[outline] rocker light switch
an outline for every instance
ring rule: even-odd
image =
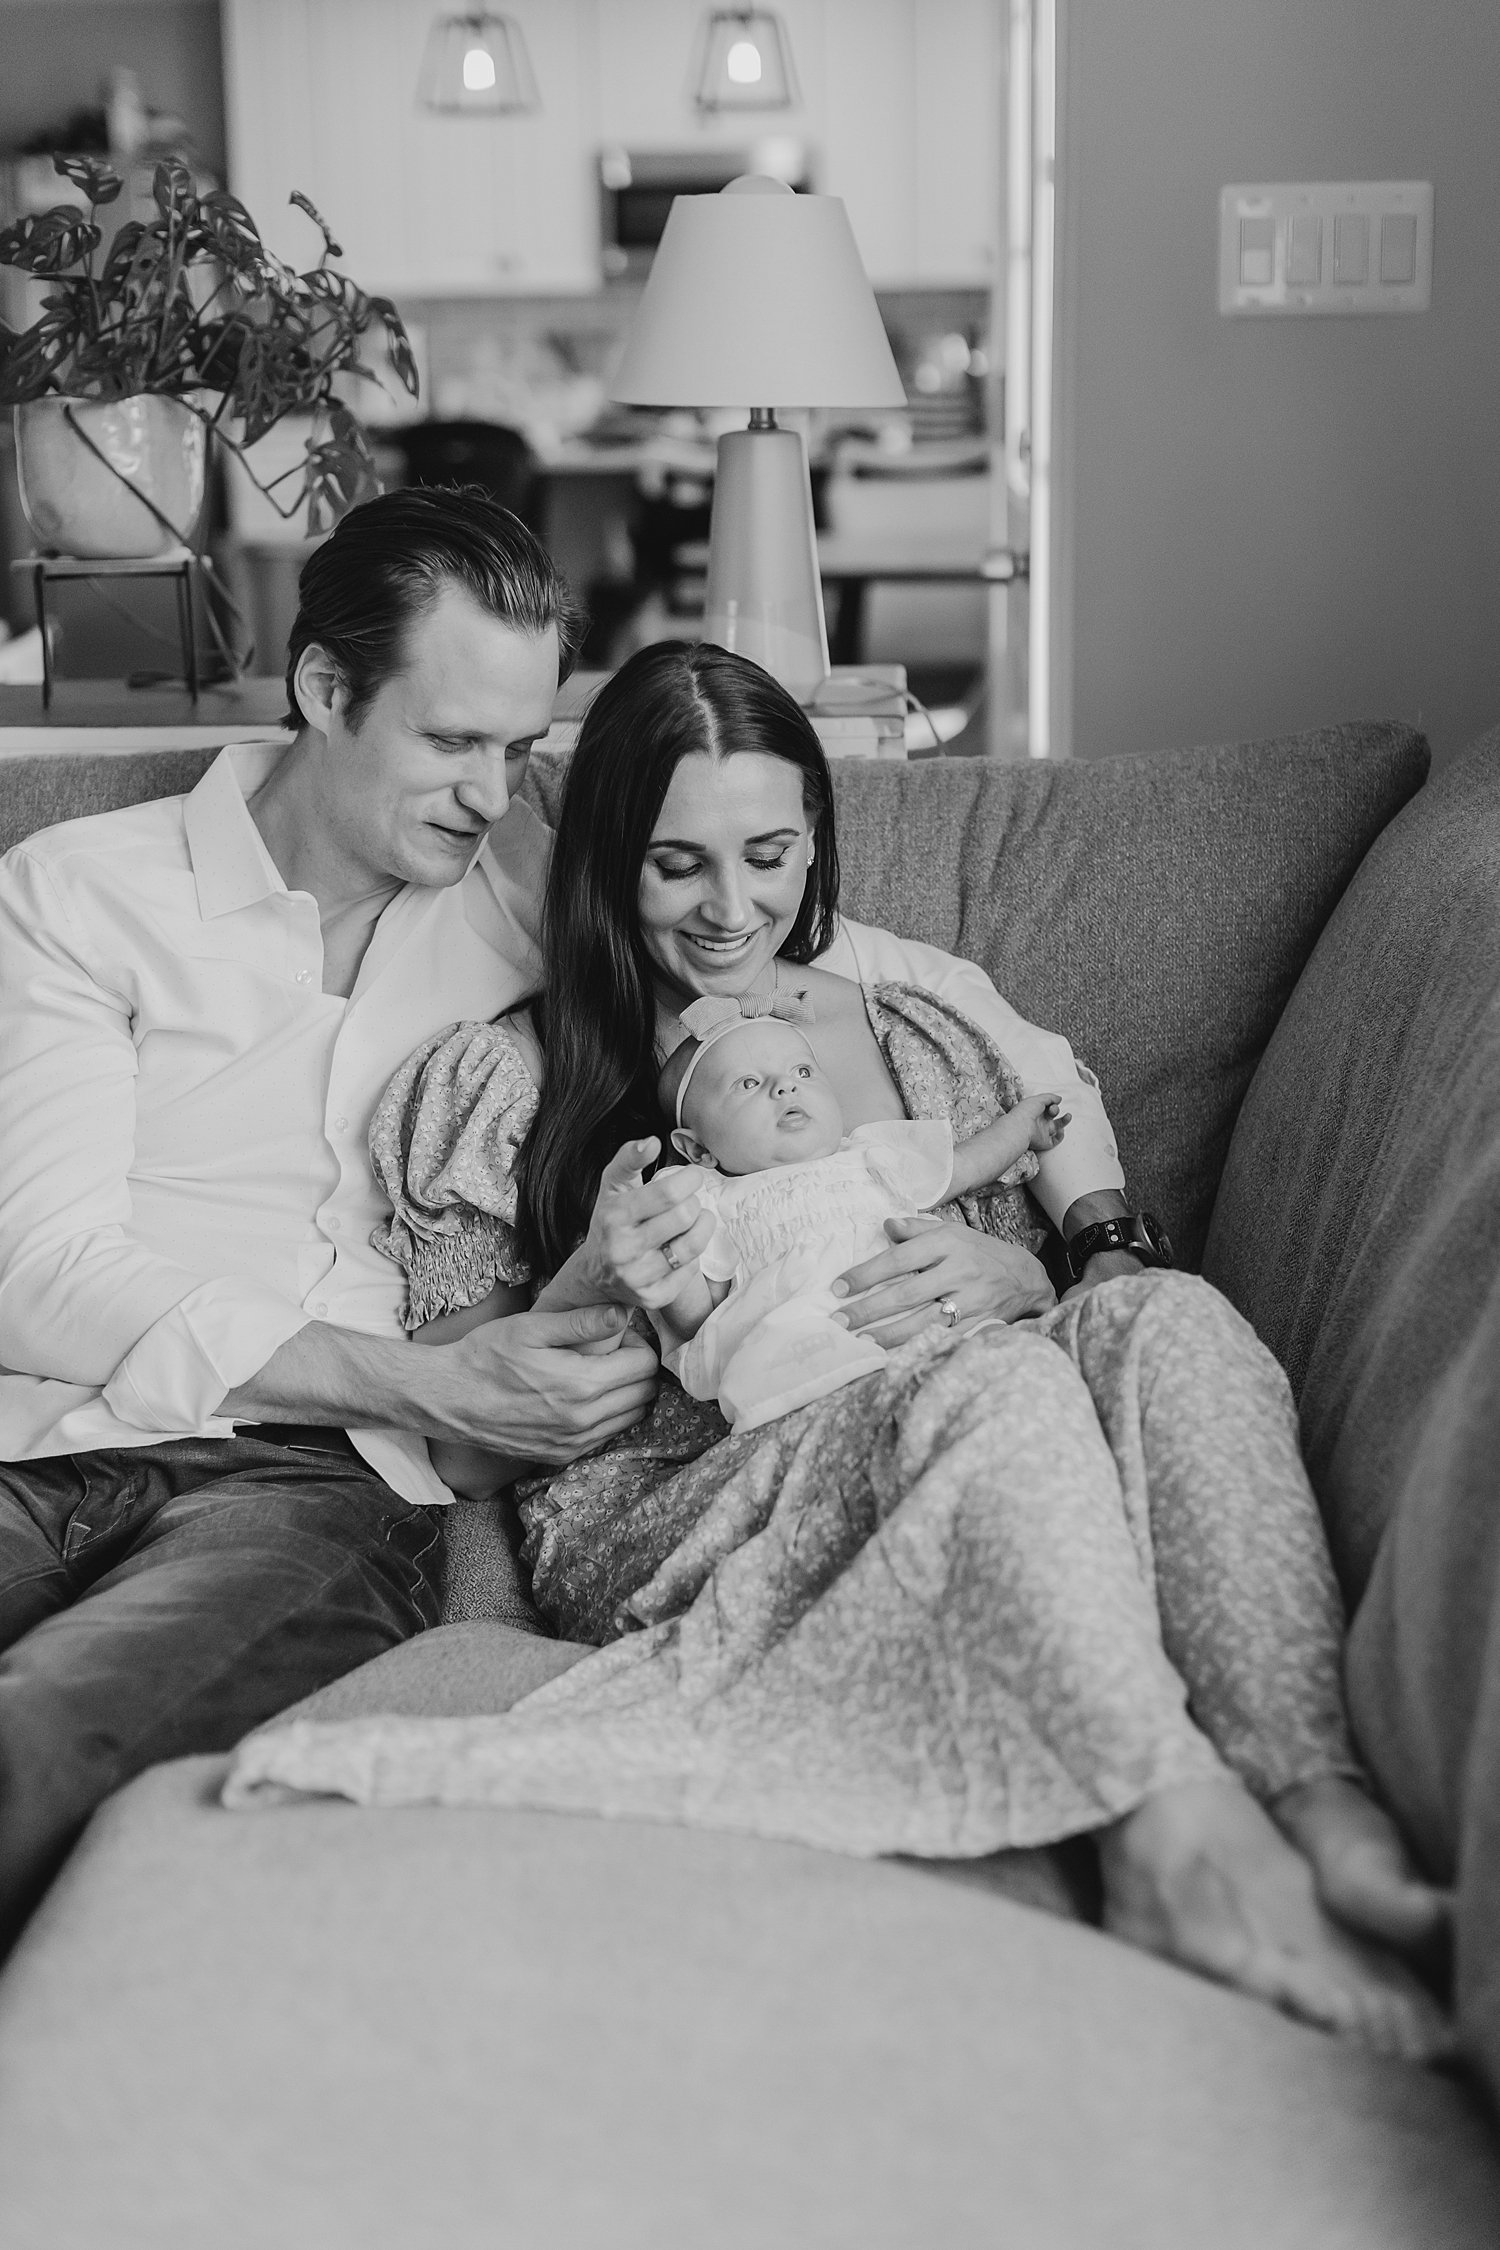
[[[1270,285],[1274,278],[1275,229],[1273,219],[1268,215],[1241,217],[1240,224],[1239,278],[1242,284],[1264,286]]]
[[[1333,277],[1335,284],[1362,285],[1369,280],[1370,215],[1362,212],[1343,212],[1336,215],[1334,227],[1334,268]]]
[[[1233,185],[1220,192],[1218,297],[1220,313],[1269,315],[1409,312],[1426,310],[1430,304],[1433,230],[1433,191],[1430,183],[1412,181]]]
[[[1301,288],[1315,287],[1320,283],[1322,275],[1322,220],[1315,212],[1292,212],[1288,222],[1287,279],[1289,286]]]
[[[1414,215],[1389,213],[1380,220],[1380,282],[1391,285],[1408,285],[1415,279],[1417,251],[1417,223]]]

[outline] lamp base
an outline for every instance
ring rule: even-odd
[[[806,450],[801,433],[772,426],[725,433],[718,442],[704,620],[704,637],[762,664],[800,702],[809,702],[830,672]]]

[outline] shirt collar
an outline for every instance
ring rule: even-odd
[[[226,746],[184,801],[184,827],[195,879],[200,913],[206,920],[230,913],[287,890],[249,812],[247,800],[266,778],[285,746],[277,743],[244,743]]]

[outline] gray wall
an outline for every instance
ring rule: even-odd
[[[101,82],[112,65],[127,64],[137,72],[146,106],[184,118],[202,164],[221,179],[224,171],[224,104],[217,0],[0,0],[0,151],[11,151],[41,129],[63,123],[74,109],[97,105]]]
[[[1089,757],[1294,729],[1347,717],[1385,715],[1421,723],[1441,757],[1500,718],[1500,0],[1074,0],[1068,9],[1060,211],[1064,408],[1074,416],[1060,495],[1072,614],[1072,672],[1058,681],[1076,755]],[[1392,178],[1435,182],[1433,309],[1407,317],[1229,320],[1216,313],[1217,195],[1226,181]]]

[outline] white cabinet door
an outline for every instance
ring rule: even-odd
[[[990,285],[996,269],[999,217],[1000,48],[1002,0],[825,0],[821,184],[844,199],[869,273],[876,285]]]
[[[990,286],[999,272],[1000,158],[1004,0],[918,0],[914,94],[916,278],[925,284],[963,283]]]
[[[844,200],[866,269],[875,285],[912,283],[917,274],[915,101],[918,12],[913,0],[826,0],[827,103],[823,126],[822,186]]]
[[[597,228],[588,150],[591,69],[581,29],[587,0],[510,0],[528,45],[544,106],[536,117],[442,117],[418,109],[415,98],[425,40],[437,10],[430,0],[226,0],[224,23],[229,105],[231,184],[250,208],[271,247],[300,265],[317,252],[316,235],[286,201],[298,187],[322,209],[344,251],[347,269],[362,286],[401,296],[580,290],[598,285]]]

